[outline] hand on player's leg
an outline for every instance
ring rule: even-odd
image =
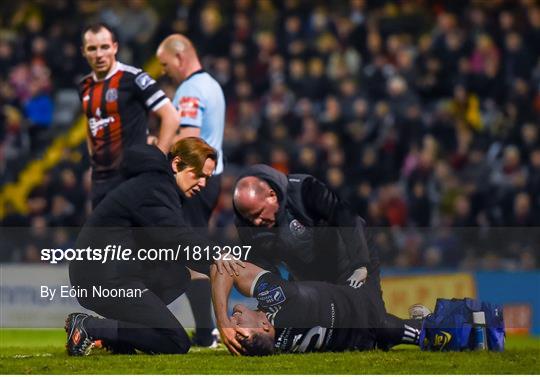
[[[233,275],[239,276],[239,273],[238,266],[245,268],[245,263],[240,260],[229,260],[219,259],[214,261],[215,264],[219,273],[222,274],[226,272],[231,276],[235,276]]]
[[[361,287],[364,283],[367,277],[367,271],[366,267],[361,267],[357,269],[353,272],[353,273],[347,280],[347,281],[351,287],[356,288],[357,288]]]

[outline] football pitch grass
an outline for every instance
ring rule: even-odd
[[[506,351],[502,353],[482,352],[441,353],[423,352],[414,347],[401,346],[388,352],[376,351],[365,352],[321,353],[294,355],[282,355],[267,357],[232,357],[222,345],[216,350],[202,349],[194,346],[187,355],[167,355],[160,356],[138,355],[121,356],[111,355],[102,350],[94,350],[90,356],[74,358],[66,355],[64,346],[65,334],[63,330],[18,330],[0,329],[0,374],[540,374],[540,339],[528,337],[507,337]]]

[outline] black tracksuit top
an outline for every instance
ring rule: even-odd
[[[148,271],[148,267],[154,267],[161,263],[176,263],[185,264],[186,256],[184,252],[178,254],[178,258],[173,261],[140,261],[135,254],[139,248],[170,248],[177,251],[179,244],[182,249],[186,246],[207,246],[209,242],[188,225],[184,218],[182,202],[186,199],[177,186],[169,160],[156,146],[140,145],[127,150],[123,160],[122,173],[126,180],[109,193],[95,209],[86,222],[77,240],[76,248],[105,248],[107,244],[120,245],[124,248],[132,248],[135,259],[128,261],[110,261],[104,264],[99,261],[72,261],[70,268],[72,276],[76,276],[78,281],[114,281],[141,277]],[[207,267],[209,263],[200,263]]]

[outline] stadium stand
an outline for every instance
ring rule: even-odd
[[[540,267],[539,235],[522,229],[540,225],[540,143],[538,126],[540,107],[540,7],[533,1],[344,1],[332,3],[296,0],[262,1],[241,0],[225,4],[213,1],[147,2],[141,0],[107,1],[14,1],[2,4],[0,43],[1,162],[2,184],[13,184],[29,160],[44,155],[56,136],[60,140],[77,115],[77,101],[73,90],[78,77],[88,69],[80,57],[78,27],[88,20],[98,18],[118,27],[121,42],[120,61],[140,65],[151,59],[158,42],[173,31],[187,34],[199,49],[205,68],[221,83],[227,99],[227,122],[224,147],[227,163],[219,209],[214,218],[217,234],[234,238],[230,188],[239,169],[252,163],[267,163],[281,171],[313,173],[349,201],[377,232],[372,241],[381,250],[385,266],[408,268],[412,267],[528,270]],[[88,173],[84,147],[63,145],[56,154],[58,164],[38,176],[40,184],[24,197],[24,211],[4,207],[3,225],[23,225],[38,228],[48,225],[81,225],[87,209]],[[37,260],[29,245],[13,251],[5,260]],[[173,87],[163,80],[164,88],[171,92]]]

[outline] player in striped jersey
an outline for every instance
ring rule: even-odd
[[[146,144],[148,130],[147,125],[148,114],[150,110],[160,118],[161,126],[158,146],[164,153],[168,153],[175,134],[179,120],[178,114],[165,94],[148,74],[140,69],[116,61],[118,46],[115,34],[110,27],[103,23],[99,23],[87,27],[82,34],[82,52],[93,72],[82,79],[79,89],[83,110],[88,120],[87,140],[92,169],[92,205],[94,209],[109,191],[123,181],[119,172],[124,150],[133,145]]]

